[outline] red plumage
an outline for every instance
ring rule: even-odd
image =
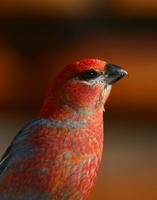
[[[126,74],[126,72],[117,66],[109,64],[103,61],[95,59],[83,59],[65,67],[54,81],[45,100],[38,117],[21,130],[13,141],[7,152],[3,157],[0,167],[0,199],[5,200],[12,200],[31,199],[36,200],[40,199],[45,200],[86,200],[94,185],[98,171],[102,155],[103,145],[103,115],[104,105],[109,95],[111,88],[111,81],[114,82]]]

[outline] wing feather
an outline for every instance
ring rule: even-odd
[[[11,163],[16,159],[23,155],[24,154],[25,154],[29,147],[22,147],[21,143],[31,134],[36,131],[36,127],[40,124],[41,124],[42,120],[41,118],[37,118],[27,123],[17,134],[14,138],[13,140],[3,155],[0,161],[0,176],[10,164]]]

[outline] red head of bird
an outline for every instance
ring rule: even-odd
[[[73,110],[77,112],[81,110],[91,111],[96,109],[103,110],[104,105],[109,95],[111,90],[112,84],[128,73],[118,66],[112,64],[108,64],[104,61],[96,59],[83,59],[66,66],[56,78],[54,79],[53,86],[50,88],[49,93],[42,107],[40,115],[49,118],[58,118],[57,113],[59,114],[61,110],[62,115],[67,114]]]

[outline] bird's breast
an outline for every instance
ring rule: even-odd
[[[55,195],[57,200],[66,195],[68,200],[74,199],[78,200],[82,199],[82,200],[86,199],[88,195],[92,188],[93,188],[101,160],[103,144],[103,125],[99,123],[93,123],[95,124],[88,123],[88,125],[79,122],[77,125],[81,123],[81,126],[73,127],[52,127],[48,131],[47,128],[43,128],[41,132],[36,137],[32,138],[32,142],[34,143],[35,151],[33,162],[36,163],[36,167],[32,165],[32,170],[31,174],[35,174],[39,176],[40,187],[48,191],[49,194]]]

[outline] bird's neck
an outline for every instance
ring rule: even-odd
[[[98,107],[96,108],[84,107],[76,108],[66,104],[58,105],[52,98],[48,97],[47,97],[39,113],[39,116],[44,118],[51,119],[60,120],[64,120],[69,119],[78,121],[86,119],[84,120],[90,119],[88,120],[93,120],[96,118],[102,118],[103,116],[103,106]]]

